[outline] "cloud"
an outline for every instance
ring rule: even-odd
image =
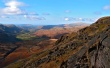
[[[85,21],[94,22],[96,20],[93,18],[77,18],[69,17],[65,17],[64,20],[67,21]]]
[[[75,19],[71,17],[65,17],[64,20],[67,21],[73,21]]]
[[[67,21],[83,21],[83,18],[77,18],[69,17],[65,17],[64,20]]]
[[[5,4],[5,8],[0,9],[1,13],[3,14],[10,15],[14,15],[25,14],[25,11],[20,8],[26,5],[22,2],[20,2],[16,0],[9,0],[11,1],[6,1]]]
[[[95,22],[96,20],[96,18],[86,18],[83,20],[91,22]]]
[[[28,15],[23,15],[24,18],[28,18]]]
[[[41,15],[50,15],[50,13],[44,13]]]
[[[105,10],[110,10],[110,5],[107,5],[102,8]]]
[[[65,13],[70,13],[72,11],[69,10],[65,10]]]
[[[32,12],[28,14],[31,15],[40,15],[34,12]]]
[[[67,21],[73,21],[75,19],[71,17],[65,17],[64,20]]]
[[[78,20],[83,21],[83,18],[78,18]]]
[[[63,19],[66,21],[67,21],[71,20],[68,18]]]
[[[4,0],[4,5],[5,7],[0,9],[1,13],[0,11],[0,18],[12,18],[9,16],[13,15],[11,16],[16,19],[20,17],[24,17],[25,19],[36,20],[46,20],[46,18],[44,17],[40,17],[39,14],[38,14],[35,12],[26,12],[28,11],[24,10],[24,7],[27,5],[25,3],[21,2],[20,2],[17,0],[6,0],[5,2]],[[48,13],[43,13],[43,15],[51,15]],[[19,15],[20,15],[20,16],[19,17]]]
[[[7,16],[0,16],[0,18],[10,18]]]
[[[33,15],[24,15],[24,18],[32,20],[47,20],[43,17],[41,17]]]

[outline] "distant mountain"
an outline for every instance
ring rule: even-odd
[[[37,26],[37,25],[25,24],[17,24],[16,26],[20,28],[29,30],[30,29],[38,27]]]
[[[42,26],[35,25],[29,24],[17,24],[16,26],[29,32],[35,32],[40,29],[42,29]]]
[[[56,43],[53,47],[53,48],[43,51],[28,58],[26,58],[22,60],[16,62],[6,67],[6,68],[10,68],[14,67],[19,68],[36,68],[109,68],[110,66],[110,34],[110,17],[104,17],[102,18],[101,18],[91,25],[80,30],[77,33],[75,32],[61,36],[60,39],[58,39]]]
[[[23,32],[27,32],[26,31],[14,25],[10,24],[7,25],[5,24],[6,25],[0,24],[0,42],[13,42],[17,41],[16,36],[18,34]]]
[[[69,24],[55,25],[50,25],[42,26],[42,28],[36,31],[35,34],[37,36],[41,36],[39,37],[46,36],[50,38],[57,38],[57,39],[61,36],[65,34],[71,33],[72,32],[76,32],[80,29],[85,27],[89,25],[90,24],[82,23],[72,23],[74,24]]]
[[[41,29],[51,29],[56,27],[61,28],[69,27],[80,26],[86,26],[90,25],[90,24],[78,22],[78,23],[66,24],[54,25],[43,25]]]
[[[50,29],[56,27],[64,27],[63,23],[62,25],[46,25],[42,26],[42,29]]]
[[[22,32],[23,29],[20,28],[12,24],[8,24],[2,25],[1,23],[0,27],[0,31],[2,31],[8,34],[16,34]]]

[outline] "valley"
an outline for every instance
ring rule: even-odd
[[[38,26],[34,27],[31,25],[25,25],[21,26],[15,25],[17,26],[13,25],[0,25],[3,27],[0,27],[1,29],[1,33],[0,37],[1,41],[0,42],[1,42],[0,47],[0,67],[3,67],[15,62],[19,61],[20,60],[25,59],[32,56],[36,54],[39,54],[46,51],[50,50],[55,47],[56,40],[57,41],[60,37],[60,36],[74,32],[76,32],[80,29],[85,27],[89,25],[88,24],[80,25],[75,24],[72,26],[67,25],[65,26],[66,25],[59,26],[61,25],[56,25],[42,26],[42,28]],[[29,28],[31,29],[26,29]],[[4,28],[6,29],[3,29]]]

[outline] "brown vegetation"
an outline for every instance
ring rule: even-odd
[[[72,27],[66,26],[62,28],[61,27],[57,27],[50,29],[47,30],[45,29],[38,30],[35,34],[37,36],[41,36],[39,37],[46,36],[50,38],[54,38],[52,39],[57,38],[57,39],[61,36],[69,33],[76,32],[80,29],[85,27],[86,26],[87,26],[86,24],[85,26],[76,26]]]

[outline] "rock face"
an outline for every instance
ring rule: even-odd
[[[6,67],[6,68],[10,68],[14,66],[17,66],[17,67],[15,68],[110,68],[110,17],[104,17],[102,18],[101,18],[93,24],[88,27],[84,28],[80,30],[76,33],[73,33],[62,36],[56,43],[54,47],[52,49],[45,51],[42,52],[27,59],[19,61]],[[20,65],[18,66],[16,65]],[[23,64],[20,64],[21,63]]]
[[[66,67],[69,68],[74,68],[72,67],[77,68],[89,68],[87,67],[94,68],[109,68],[110,64],[110,35],[109,37],[110,33],[110,29],[109,27],[109,31],[105,31],[101,34],[100,35],[93,38],[92,39],[88,44],[87,42],[87,46],[83,46],[81,50],[80,50],[70,58],[66,61],[66,64],[64,64],[64,67],[66,65]],[[62,68],[63,68],[63,66],[61,67]]]
[[[109,27],[110,21],[110,17],[105,17],[107,18],[103,18],[99,19],[95,24],[92,25],[100,24],[98,25],[104,24],[108,27],[105,27],[101,28],[105,30],[100,30],[100,33],[96,33],[93,37],[94,38],[90,38],[90,41],[86,42],[86,45],[83,45],[83,46],[79,51],[66,61],[65,60],[65,64],[61,63],[64,65],[61,65],[61,68],[109,68],[110,66],[110,25]],[[92,26],[91,24],[90,28]],[[84,36],[83,37],[84,39]]]

